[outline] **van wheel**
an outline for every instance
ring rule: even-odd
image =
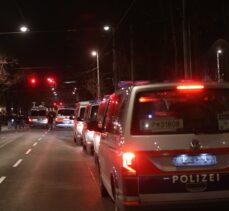
[[[86,151],[86,146],[87,145],[83,144],[83,150]]]
[[[93,155],[94,154],[94,150],[92,146],[88,146],[90,147],[87,147],[87,150],[88,154]]]

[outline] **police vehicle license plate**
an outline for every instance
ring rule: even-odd
[[[188,155],[182,154],[184,155],[181,155],[174,157],[172,161],[174,166],[179,167],[184,167],[201,166],[212,166],[217,164],[217,160],[215,155],[205,154],[193,155],[195,156]]]
[[[179,129],[183,128],[183,121],[182,119],[170,118],[156,118],[152,120],[152,128],[151,126],[152,131],[177,131],[175,130]]]

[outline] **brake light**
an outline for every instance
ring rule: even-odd
[[[63,118],[56,118],[56,122],[60,122],[63,121]]]
[[[123,174],[126,175],[136,175],[136,170],[134,169],[135,165],[135,154],[131,152],[126,152],[122,154],[122,160]]]
[[[204,89],[204,86],[200,84],[194,84],[190,85],[178,85],[177,88],[179,90],[200,90]]]
[[[32,122],[32,119],[30,118],[27,120],[30,122]]]
[[[157,98],[149,97],[140,97],[139,100],[140,103],[142,103],[155,102],[159,100]]]

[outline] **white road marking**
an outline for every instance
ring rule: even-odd
[[[39,143],[36,142],[32,145],[35,146]]]
[[[23,160],[24,159],[19,159],[13,166],[13,167],[17,167]]]
[[[28,155],[32,150],[33,149],[28,149],[26,153],[24,153]]]
[[[41,136],[39,139],[38,137],[38,141],[41,141],[42,140]]]
[[[0,185],[6,178],[6,176],[2,176],[1,178],[0,176]]]

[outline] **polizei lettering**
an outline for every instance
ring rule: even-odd
[[[185,183],[183,184],[188,183],[201,183],[218,182],[220,181],[220,176],[217,172],[216,174],[211,173],[209,174],[203,174],[187,175],[173,175],[172,178],[172,183]]]

